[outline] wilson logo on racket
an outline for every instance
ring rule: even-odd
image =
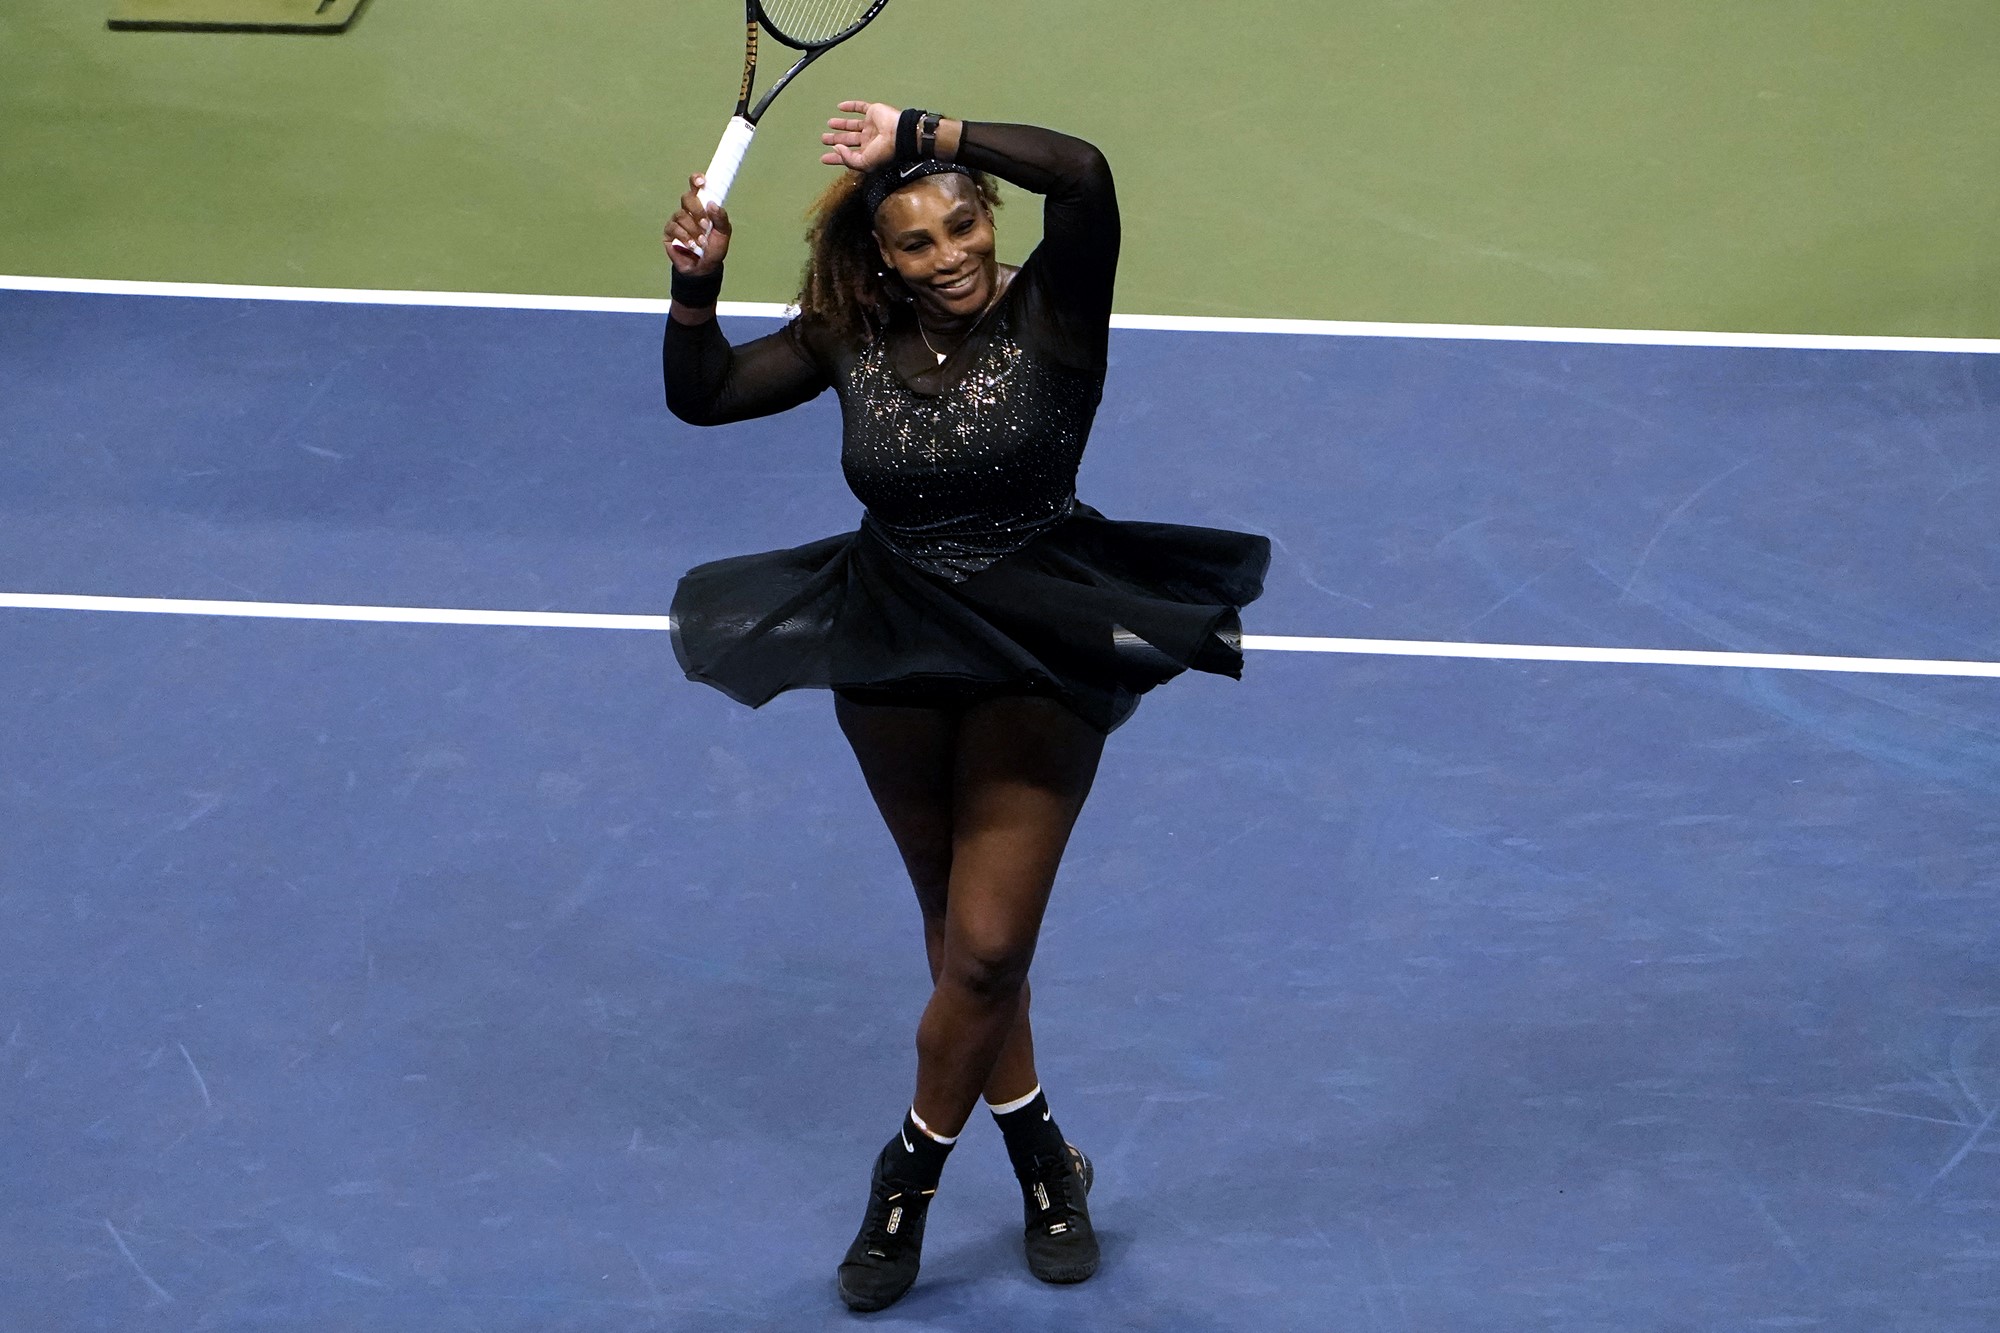
[[[751,92],[757,54],[758,36],[758,27],[754,17],[747,25],[746,50],[746,62],[739,91],[739,108],[747,103]]]

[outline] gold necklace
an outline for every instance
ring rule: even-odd
[[[928,350],[934,355],[936,361],[940,366],[947,359],[947,353],[938,351],[930,342],[920,319],[917,320],[920,336]]]

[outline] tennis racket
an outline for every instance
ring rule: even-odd
[[[725,200],[752,141],[760,119],[776,97],[803,70],[825,52],[860,31],[881,12],[889,0],[746,0],[746,56],[738,103],[705,175],[699,198],[704,205],[719,204]],[[750,101],[756,72],[760,27],[776,41],[802,54],[753,106]]]

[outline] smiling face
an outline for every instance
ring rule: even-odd
[[[986,309],[995,294],[998,276],[992,217],[972,180],[963,174],[945,173],[926,177],[884,199],[875,216],[875,234],[884,264],[899,276],[934,325],[973,319]]]

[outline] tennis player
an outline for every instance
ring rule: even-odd
[[[700,203],[696,176],[665,231],[674,272],[663,359],[667,405],[682,421],[713,426],[788,410],[833,387],[843,410],[843,473],[866,512],[858,530],[797,547],[701,564],[682,579],[672,605],[675,653],[686,674],[754,707],[793,687],[830,688],[837,718],[915,887],[934,989],[917,1025],[915,1097],[900,1127],[876,1158],[862,1227],[837,1270],[839,1296],[855,1311],[888,1307],[916,1281],[928,1206],[953,1146],[983,1094],[999,1126],[1023,1195],[1028,1268],[1045,1282],[1082,1282],[1098,1268],[1099,1248],[1086,1204],[1093,1167],[1061,1134],[1037,1074],[1027,978],[1060,860],[1097,769],[1106,735],[1130,715],[1144,692],[1189,668],[1240,678],[1240,608],[1259,596],[1270,553],[1266,538],[1205,528],[1109,520],[1075,497],[1077,470],[1104,384],[1120,221],[1110,169],[1093,145],[1044,128],[962,121],[878,103],[845,101],[822,138],[824,163],[842,170],[815,206],[798,315],[774,334],[732,347],[714,319],[733,231],[725,209]],[[996,259],[995,178],[1044,197],[1044,239],[1018,269]]]

